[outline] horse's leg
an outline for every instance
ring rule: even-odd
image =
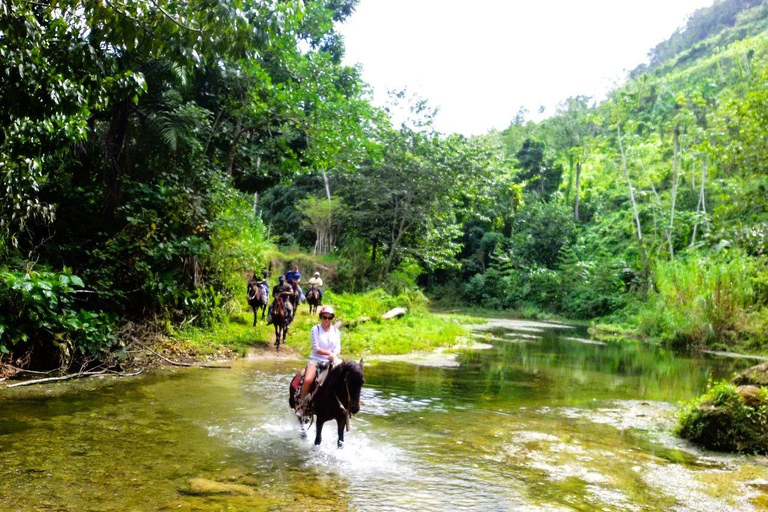
[[[302,439],[306,439],[308,435],[306,430],[305,425],[301,418],[296,417],[300,425],[300,436]]]
[[[281,332],[280,334],[281,329],[280,325],[278,322],[274,322],[275,334],[275,345],[278,350],[279,348],[280,338]]]
[[[257,317],[258,313],[257,311],[257,307],[253,306],[252,307],[252,308],[254,316],[253,322],[253,326],[256,326],[257,322]]]
[[[325,421],[325,419],[320,420],[320,417],[318,417],[316,423],[316,435],[314,443],[317,446],[321,444],[321,438],[322,428]]]
[[[346,416],[343,420],[340,416],[336,418],[338,434],[338,439],[337,448],[339,449],[343,448],[344,442],[344,432],[346,424]]]

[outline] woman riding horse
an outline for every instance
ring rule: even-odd
[[[312,401],[312,408],[317,419],[314,445],[320,445],[323,425],[327,421],[335,419],[337,423],[338,437],[337,447],[342,449],[344,441],[344,429],[349,430],[349,421],[351,416],[359,412],[361,391],[364,383],[363,366],[363,361],[358,362],[344,361],[328,369],[323,382],[314,393]],[[294,383],[300,379],[299,372],[290,386],[289,404],[294,408],[295,402],[295,392]],[[304,428],[305,424],[300,417],[302,428],[302,436],[306,435]]]
[[[301,417],[305,415],[307,404],[307,396],[317,374],[318,365],[326,366],[333,363],[337,358],[341,350],[340,333],[338,329],[332,325],[332,321],[335,316],[334,308],[324,305],[319,312],[321,323],[314,326],[310,332],[312,351],[309,362],[305,370],[305,375],[296,412],[297,416]]]
[[[334,308],[324,305],[319,312],[321,323],[313,327],[310,333],[312,352],[309,363],[304,371],[304,380],[301,384],[301,372],[297,373],[290,386],[289,405],[296,410],[296,414],[302,427],[302,435],[305,435],[304,428],[314,414],[317,419],[315,445],[320,445],[323,424],[328,420],[335,419],[338,427],[338,448],[343,447],[345,426],[349,430],[349,418],[360,410],[360,395],[364,381],[362,360],[358,363],[346,361],[338,363],[341,346],[338,329],[331,323],[335,315]],[[318,381],[316,389],[312,390],[312,383]],[[318,378],[318,369],[325,370]]]

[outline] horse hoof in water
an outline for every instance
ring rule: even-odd
[[[344,445],[344,442],[342,441],[338,441],[337,445],[337,449],[343,449]]]

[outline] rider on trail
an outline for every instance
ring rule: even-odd
[[[269,311],[270,319],[268,325],[271,323],[271,318],[274,307],[277,301],[278,297],[282,298],[284,306],[290,318],[292,318],[293,314],[293,306],[290,300],[294,293],[292,287],[285,282],[286,280],[285,276],[280,275],[278,284],[273,289],[273,295],[274,299]]]
[[[288,284],[291,284],[295,282],[298,288],[298,295],[299,302],[305,301],[305,297],[300,285],[301,274],[299,270],[298,265],[294,265],[293,270],[289,270],[285,275]]]
[[[320,277],[320,272],[315,272],[313,277],[305,283],[311,287],[313,287],[317,290],[318,294],[318,303],[322,306],[322,299],[323,293],[322,289],[323,283],[322,279]]]
[[[300,417],[304,416],[309,402],[312,397],[308,395],[317,374],[318,366],[326,368],[337,360],[341,349],[340,332],[332,323],[335,313],[334,308],[330,306],[322,306],[319,311],[321,323],[314,326],[310,332],[312,351],[309,362],[305,370],[304,380],[301,388],[300,399],[297,403],[296,415]]]

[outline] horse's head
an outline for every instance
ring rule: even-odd
[[[352,415],[358,413],[360,409],[360,398],[362,387],[364,383],[363,366],[363,360],[361,359],[359,363],[349,362],[344,362],[345,370],[345,378],[349,399],[349,411]]]

